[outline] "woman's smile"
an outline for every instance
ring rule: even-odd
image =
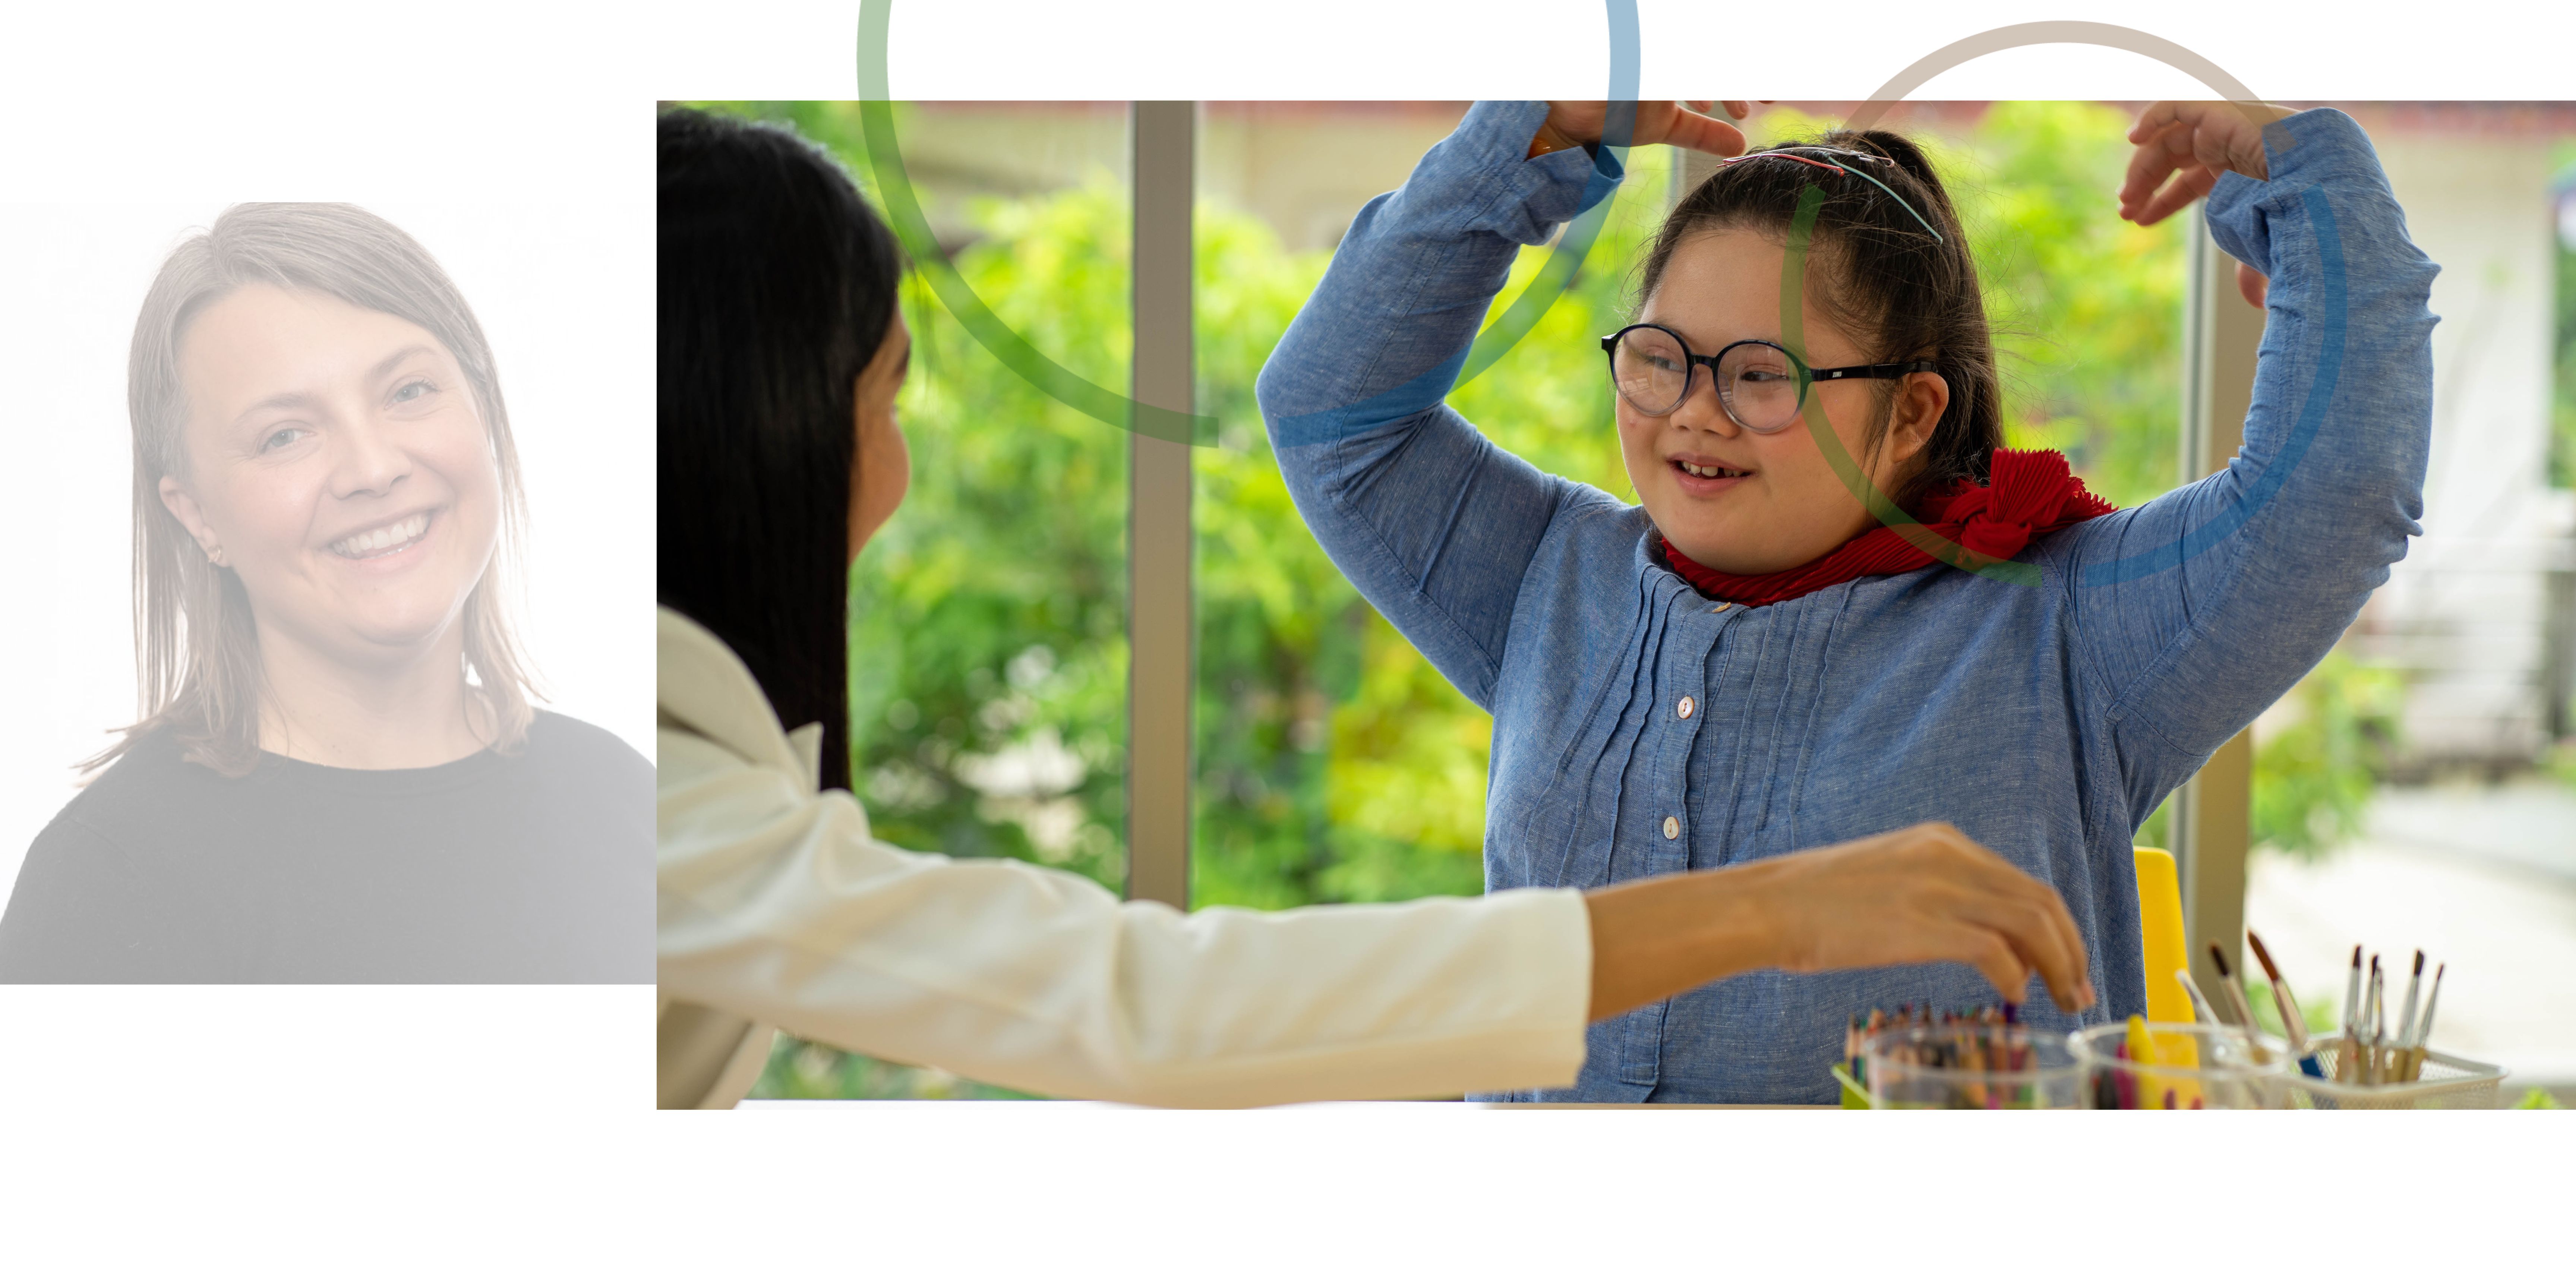
[[[417,324],[324,294],[256,283],[237,288],[201,310],[186,330],[177,361],[193,407],[189,478],[165,481],[164,500],[208,552],[241,581],[264,640],[289,634],[310,648],[372,663],[386,648],[409,653],[449,634],[498,546],[499,480],[487,430],[464,372],[453,354]]]
[[[390,522],[376,524],[325,543],[325,547],[330,553],[350,562],[364,566],[371,572],[386,572],[415,565],[420,560],[402,558],[425,549],[437,508],[418,511]]]

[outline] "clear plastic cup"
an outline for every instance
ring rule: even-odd
[[[2084,1107],[2080,1072],[2063,1037],[2018,1026],[1956,1022],[1886,1029],[1872,1036],[1862,1051],[1863,1072],[1875,1109],[2074,1109]]]
[[[2091,1108],[2266,1109],[2289,1108],[2289,1086],[2298,1073],[2285,1041],[2268,1034],[2253,1037],[2238,1027],[2149,1021],[2145,1026],[2160,1048],[2157,1059],[2145,1059],[2135,1052],[2122,1053],[2130,1028],[2124,1023],[2097,1025],[2078,1031],[2067,1043],[2083,1073],[2084,1097]],[[2186,1048],[2179,1053],[2171,1049],[2182,1039]]]

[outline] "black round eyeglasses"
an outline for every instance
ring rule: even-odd
[[[1756,433],[1772,433],[1788,426],[1797,416],[1812,382],[1846,379],[1895,379],[1907,374],[1936,371],[1937,364],[1928,359],[1823,369],[1810,368],[1780,345],[1757,339],[1738,340],[1713,355],[1691,354],[1678,334],[1660,325],[1638,323],[1601,340],[1610,363],[1614,386],[1622,398],[1643,415],[1664,416],[1679,408],[1689,395],[1696,367],[1708,367],[1724,411],[1742,427]]]

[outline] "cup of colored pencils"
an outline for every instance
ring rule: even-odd
[[[1875,1011],[1866,1019],[1854,1019],[1846,1045],[1854,1078],[1867,1086],[1875,1107],[1891,1109],[2072,1109],[2082,1107],[2078,1071],[2062,1036],[2032,1030],[1996,1007],[1968,1012],[1935,1012],[1929,1007],[1905,1007],[1893,1015]]]
[[[2128,1022],[2093,1026],[2076,1032],[2067,1042],[2080,1068],[2087,1107],[2103,1109],[2265,1109],[2289,1107],[2289,1083],[2298,1071],[2288,1044],[2278,1037],[2232,1025],[2151,1022],[2134,1016]]]

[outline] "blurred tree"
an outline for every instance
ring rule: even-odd
[[[2255,843],[2311,860],[2360,833],[2364,812],[2392,753],[2405,689],[2402,674],[2394,668],[2363,662],[2338,649],[2328,656],[2282,700],[2289,718],[2270,733],[2258,728],[2254,762],[2251,829]]]
[[[2576,488],[2576,238],[2561,238],[2555,256],[2555,355],[2552,414],[2552,435],[2549,459],[2549,482],[2554,488]]]

